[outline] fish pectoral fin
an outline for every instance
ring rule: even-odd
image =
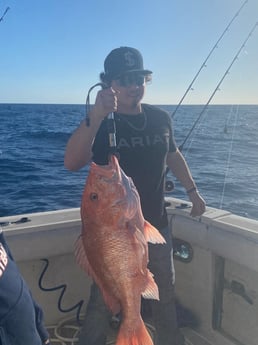
[[[158,287],[154,280],[153,275],[148,269],[147,275],[147,279],[148,279],[147,285],[145,289],[142,293],[142,297],[146,298],[147,299],[154,299],[159,300],[159,292]]]
[[[77,239],[74,246],[75,250],[75,255],[76,261],[81,268],[89,275],[92,277],[94,276],[94,272],[90,264],[86,255],[82,239],[82,235],[80,235]]]
[[[146,241],[155,244],[165,244],[166,242],[165,240],[158,230],[147,221],[145,219],[144,224],[144,234]]]
[[[80,235],[77,239],[75,243],[75,253],[76,261],[81,268],[90,276],[91,276],[100,289],[105,303],[114,315],[120,312],[120,304],[117,299],[111,296],[105,289],[101,281],[91,266],[86,255],[82,239],[82,235]]]

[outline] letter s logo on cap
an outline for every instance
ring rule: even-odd
[[[132,53],[128,51],[128,53],[127,51],[124,55],[126,66],[131,67],[135,66],[135,62],[136,64],[135,59],[133,53]]]

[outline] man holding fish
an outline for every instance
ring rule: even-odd
[[[167,166],[184,187],[192,203],[191,216],[201,216],[205,211],[205,202],[199,194],[186,162],[176,145],[173,135],[171,119],[168,113],[154,106],[142,103],[147,82],[151,80],[152,71],[144,69],[142,55],[138,50],[130,47],[120,47],[111,51],[104,63],[104,72],[99,75],[105,87],[97,94],[95,103],[88,115],[88,119],[83,121],[72,135],[67,145],[65,156],[65,167],[75,172],[93,160],[82,200],[81,214],[82,218],[82,236],[77,242],[76,255],[81,266],[91,275],[94,280],[84,322],[79,341],[80,345],[105,345],[110,317],[110,313],[122,312],[122,321],[116,345],[152,345],[151,341],[146,334],[140,315],[140,296],[151,298],[152,315],[157,335],[155,345],[180,345],[185,343],[177,327],[174,286],[174,268],[171,262],[172,240],[168,224],[164,200],[164,185]],[[116,157],[110,154],[108,121],[107,115],[114,112],[116,132]]]

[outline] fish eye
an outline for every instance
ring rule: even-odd
[[[91,201],[95,201],[98,200],[98,194],[96,193],[91,193],[90,195],[90,199]]]

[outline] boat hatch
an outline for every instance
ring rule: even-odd
[[[213,307],[213,328],[220,332],[229,339],[233,340],[234,343],[244,345],[257,345],[258,333],[258,273],[248,268],[234,262],[216,255],[215,260],[215,281]]]

